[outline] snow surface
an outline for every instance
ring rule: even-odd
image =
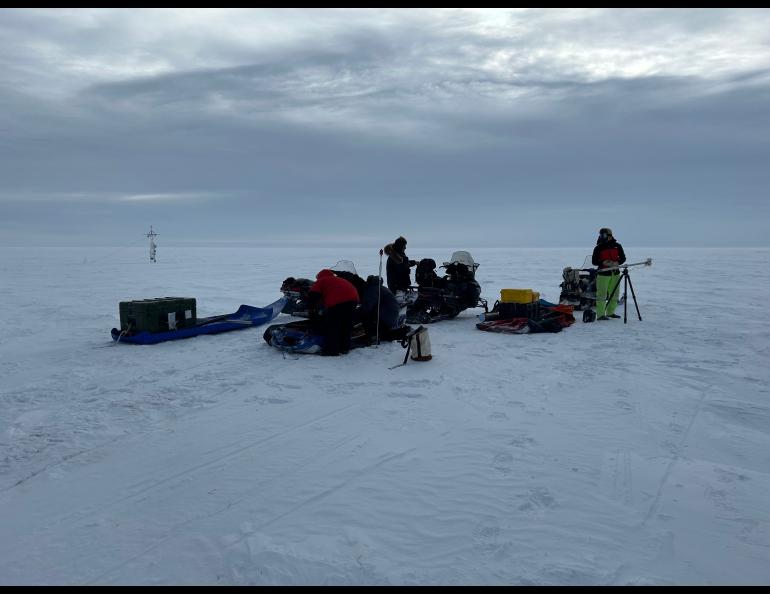
[[[770,380],[769,249],[626,249],[631,262],[653,257],[653,267],[630,269],[643,319],[574,325],[559,334],[501,335],[475,330],[477,309],[429,327],[434,360],[389,370],[405,353],[398,343],[354,351],[345,357],[287,356],[265,344],[261,328],[147,346],[111,343],[120,300],[172,295],[197,297],[199,316],[233,312],[241,303],[262,306],[275,300],[285,276],[310,276],[341,259],[353,259],[360,274],[377,274],[379,259],[376,249],[187,249],[158,245],[158,264],[149,264],[145,248],[113,250],[3,248],[0,261],[0,584],[770,584]],[[474,249],[467,245],[433,250],[410,244],[408,255],[444,261],[456,249],[470,249],[484,294],[493,303],[502,288],[530,287],[556,301],[563,266],[579,266],[589,249]]]

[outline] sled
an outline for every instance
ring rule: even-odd
[[[123,332],[115,327],[111,331],[111,337],[117,342],[135,344],[153,344],[207,334],[214,334],[252,327],[259,326],[272,320],[280,313],[286,302],[286,297],[282,298],[267,306],[262,308],[246,305],[241,305],[237,311],[229,314],[200,318],[192,325],[171,331],[152,333],[145,331],[133,334]]]

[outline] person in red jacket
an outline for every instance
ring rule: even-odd
[[[326,355],[335,356],[348,353],[351,345],[351,338],[353,323],[353,313],[356,306],[359,302],[358,292],[353,284],[346,280],[335,275],[331,270],[323,269],[316,276],[316,282],[310,287],[310,296],[311,302],[317,302],[324,308],[322,329],[323,327],[324,343],[322,354]]]
[[[611,229],[604,227],[599,230],[599,236],[592,255],[592,262],[598,269],[596,280],[596,310],[597,320],[619,319],[621,317],[614,312],[617,306],[619,293],[620,273],[618,266],[626,262],[626,257],[622,245],[614,239]],[[611,300],[606,301],[611,294]]]

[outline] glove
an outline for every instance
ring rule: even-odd
[[[605,267],[613,267],[618,266],[618,262],[617,261],[609,260],[605,260],[604,259],[603,264]]]

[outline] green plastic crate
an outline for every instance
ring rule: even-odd
[[[164,332],[191,326],[195,324],[197,319],[196,304],[195,298],[168,297],[119,302],[119,309],[121,330],[132,334],[144,331],[152,333]]]

